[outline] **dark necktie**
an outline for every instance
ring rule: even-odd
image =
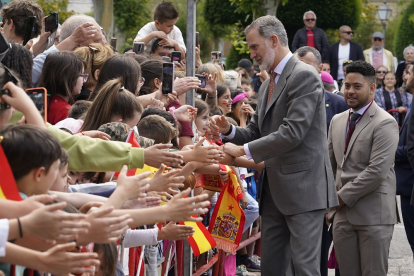
[[[277,75],[277,73],[273,71],[270,76],[270,80],[268,88],[268,95],[266,108],[268,106],[274,90],[275,88],[275,79]]]
[[[354,131],[354,127],[356,123],[356,122],[360,117],[361,115],[358,113],[355,112],[351,114],[350,119],[349,129],[351,132],[351,136],[353,132]]]

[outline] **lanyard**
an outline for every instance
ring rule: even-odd
[[[373,99],[367,108],[364,112],[357,120],[352,128],[353,129],[349,128],[350,124],[350,117],[351,113],[349,109],[348,122],[348,130],[347,134],[346,143],[344,151],[344,155],[346,154],[350,140],[352,134],[357,125],[367,111],[369,109],[373,102]]]

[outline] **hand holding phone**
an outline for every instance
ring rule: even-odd
[[[110,44],[113,50],[116,51],[117,42],[117,38],[111,38],[111,44]]]
[[[171,59],[173,63],[180,63],[181,61],[181,52],[179,51],[173,51],[171,54]]]
[[[199,43],[199,32],[196,32],[195,35],[195,47],[198,47]]]
[[[174,89],[174,64],[170,62],[167,62],[163,63],[163,68],[162,88],[162,92],[163,94],[167,94],[172,93],[172,92]]]
[[[145,44],[142,42],[134,42],[133,49],[133,50],[136,54],[140,54],[144,52],[145,48]]]
[[[51,32],[51,33],[57,30],[58,26],[58,12],[53,12],[55,13],[49,13],[49,14],[45,19],[45,32]]]
[[[197,77],[201,82],[201,86],[200,84],[199,88],[205,88],[206,86],[206,77],[205,75],[197,74],[194,76]]]

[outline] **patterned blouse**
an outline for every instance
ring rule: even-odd
[[[384,93],[389,93],[392,105],[392,109],[396,109],[399,107],[395,93],[400,93],[401,97],[402,105],[403,107],[408,108],[409,105],[412,101],[413,96],[402,89],[401,91],[397,89],[396,89],[392,92],[384,91],[383,88],[380,88],[375,90],[375,101],[379,107],[387,111],[386,108],[384,96],[383,92]],[[399,121],[399,114],[395,112],[391,113],[391,115],[395,118],[398,123]]]

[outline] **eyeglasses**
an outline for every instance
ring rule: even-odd
[[[99,52],[101,51],[97,48],[90,46],[88,46],[89,50],[92,52],[91,65],[91,73],[94,74],[94,60],[95,52]]]
[[[352,31],[346,31],[341,33],[345,33],[349,35],[352,34],[353,36],[354,32]]]
[[[388,72],[384,70],[385,71],[379,70],[377,71],[376,72],[376,73],[380,74],[383,73],[381,74],[385,74]]]
[[[345,64],[349,64],[353,62],[352,60],[347,60],[349,61],[343,61],[344,66]]]
[[[309,22],[313,21],[312,22],[317,20],[314,18],[307,18],[309,19],[305,19],[305,21]]]
[[[89,75],[90,74],[80,74],[79,76],[83,78],[84,83],[87,82]]]
[[[384,39],[376,37],[375,36],[374,41],[379,41],[380,42]]]

